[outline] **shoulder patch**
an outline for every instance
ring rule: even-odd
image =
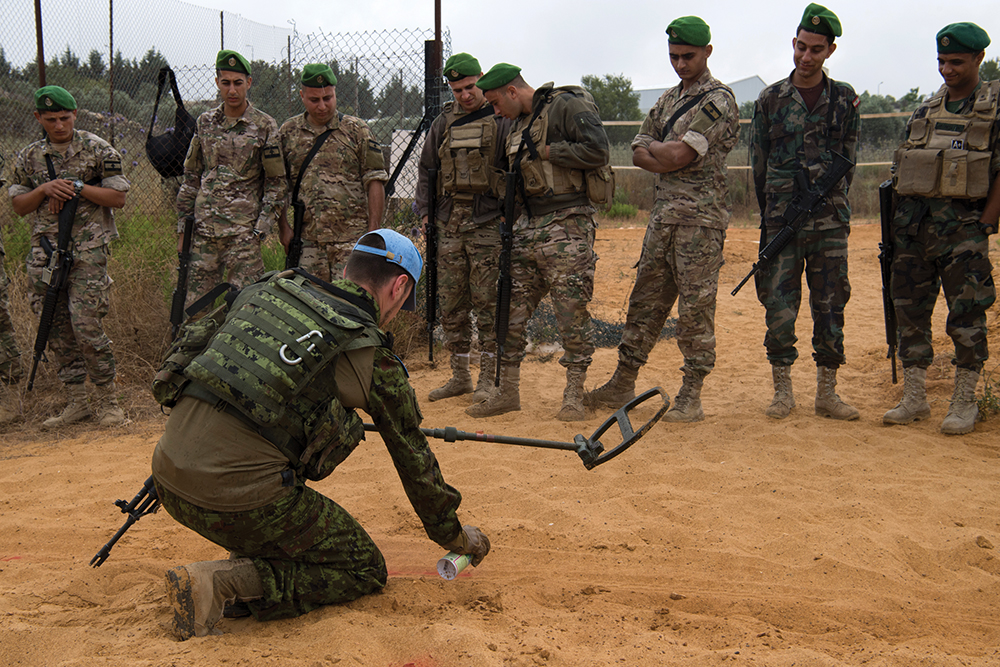
[[[860,104],[860,99],[859,97],[855,95],[853,99],[852,104],[854,108],[858,108]]]
[[[723,115],[714,102],[709,101],[700,111],[710,118],[713,122],[718,120]]]
[[[723,114],[716,104],[709,100],[698,112],[688,127],[690,131],[704,135],[712,126],[722,118]]]
[[[373,152],[377,152],[381,153],[382,148],[378,141],[374,139],[370,138],[368,141],[368,150]]]
[[[117,157],[103,159],[103,178],[122,175],[122,168],[121,159]]]
[[[285,166],[282,158],[280,149],[277,144],[264,145],[262,152],[262,164],[266,177],[279,177],[285,175]]]
[[[263,160],[280,158],[280,148],[276,145],[266,145],[263,149]]]

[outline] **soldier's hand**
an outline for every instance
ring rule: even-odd
[[[471,563],[474,566],[478,566],[490,551],[490,542],[487,536],[476,527],[465,525],[454,540],[441,546],[451,551],[461,555],[468,554],[472,556]]]

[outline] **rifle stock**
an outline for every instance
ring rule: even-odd
[[[43,271],[43,282],[48,285],[44,299],[34,346],[33,362],[27,386],[27,391],[32,391],[39,362],[44,356],[61,292],[65,289],[73,262],[73,258],[69,248],[72,237],[72,228],[79,203],[79,195],[76,195],[64,203],[59,215],[57,246],[53,249],[47,238],[42,237],[42,244],[50,256],[48,265]]]
[[[184,308],[188,291],[188,281],[194,225],[194,215],[186,215],[184,219],[184,227],[181,250],[178,254],[177,284],[172,294],[170,317],[172,328],[171,336],[174,340],[184,319]]]
[[[285,271],[300,266],[303,247],[302,234],[304,223],[304,218],[305,206],[303,202],[296,200],[292,203],[293,211],[293,236],[289,244],[286,256]]]
[[[754,276],[770,263],[790,242],[826,197],[830,190],[846,176],[855,164],[841,154],[833,152],[834,159],[829,169],[812,186],[796,194],[779,220],[784,220],[784,225],[777,235],[759,252],[758,261],[753,264],[749,273],[745,276],[731,293],[734,297],[750,278]]]
[[[427,170],[428,180],[428,205],[427,220],[425,231],[427,268],[426,281],[426,315],[428,339],[428,359],[433,363],[434,333],[437,323],[438,292],[437,288],[438,268],[438,237],[436,225],[437,191],[437,168],[431,168]]]
[[[511,274],[511,266],[513,246],[513,228],[516,209],[515,194],[517,185],[518,171],[512,170],[505,173],[505,206],[504,219],[500,226],[501,248],[499,266],[495,328],[497,350],[496,363],[495,386],[500,387],[501,362],[505,349],[505,342],[509,326],[509,321],[512,279]]]
[[[891,360],[891,378],[893,385],[898,382],[896,361],[897,347],[897,335],[898,323],[891,293],[892,265],[894,257],[894,247],[892,237],[892,225],[894,214],[894,202],[892,180],[888,179],[879,186],[879,194],[881,229],[881,241],[879,245],[879,258],[882,280],[882,292],[886,339],[888,347],[887,358]]]

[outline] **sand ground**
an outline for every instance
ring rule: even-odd
[[[133,423],[108,432],[86,424],[53,436],[23,426],[3,437],[0,452],[0,666],[298,666],[355,665],[392,667],[673,665],[870,666],[983,666],[1000,664],[1000,416],[981,424],[968,436],[946,437],[938,432],[952,389],[951,345],[944,333],[944,303],[935,315],[937,359],[928,376],[933,419],[906,427],[883,427],[880,415],[898,401],[903,387],[891,383],[882,322],[875,225],[856,225],[850,238],[852,297],[847,309],[846,344],[849,362],[841,371],[838,392],[863,413],[853,424],[823,420],[812,413],[816,372],[809,356],[808,316],[800,320],[801,358],[792,371],[799,406],[781,422],[763,416],[772,388],[763,349],[763,314],[750,285],[735,298],[728,295],[757,253],[756,230],[732,229],[728,238],[717,313],[718,365],[704,385],[705,422],[687,425],[660,424],[620,457],[588,472],[574,453],[474,442],[433,444],[447,480],[464,493],[460,517],[489,533],[494,549],[482,565],[447,583],[433,571],[442,550],[426,539],[377,437],[373,437],[329,478],[315,486],[355,514],[383,550],[391,572],[383,593],[285,621],[225,620],[222,635],[179,642],[168,632],[171,615],[162,580],[166,568],[192,561],[225,557],[225,553],[159,512],[132,527],[99,570],[87,564],[124,519],[111,501],[133,496],[149,473],[149,456],[164,426],[139,388],[126,404]],[[480,421],[465,416],[466,397],[428,403],[425,394],[448,377],[444,358],[434,365],[411,359],[410,369],[427,425],[564,441],[594,431],[608,414],[594,413],[582,424],[556,422],[565,375],[554,358],[523,365],[522,411]],[[628,296],[643,229],[612,229],[599,232],[596,315],[615,319]],[[641,388],[661,385],[673,396],[679,385],[680,356],[674,340],[660,341],[639,378]],[[604,382],[615,368],[615,350],[600,349],[590,370],[588,388]],[[1000,349],[998,308],[990,311],[991,348]],[[654,412],[643,406],[636,422]]]

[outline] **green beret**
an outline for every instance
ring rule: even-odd
[[[813,33],[835,37],[840,37],[842,34],[842,27],[839,19],[832,11],[821,5],[814,3],[810,3],[806,8],[803,14],[799,27]]]
[[[444,69],[444,75],[448,80],[453,82],[469,76],[479,75],[482,71],[479,61],[469,54],[465,53],[459,53],[453,55],[446,61]]]
[[[508,84],[519,75],[521,68],[507,63],[498,63],[491,68],[486,74],[477,81],[476,86],[485,91],[496,89]]]
[[[71,111],[77,109],[76,101],[68,91],[58,86],[50,85],[38,89],[34,96],[36,109],[39,111],[61,111],[66,110]]]
[[[251,76],[251,70],[249,62],[240,54],[232,50],[222,50],[218,52],[216,63],[216,69],[246,74],[247,76]]]
[[[985,30],[973,23],[968,22],[952,23],[937,33],[936,40],[938,53],[977,53],[985,49],[992,42]]]
[[[687,16],[675,19],[667,26],[668,43],[701,47],[707,46],[711,40],[710,28],[703,19],[695,16]]]
[[[306,87],[322,88],[337,85],[337,78],[330,66],[325,64],[307,64],[303,69],[300,78],[301,84]]]

